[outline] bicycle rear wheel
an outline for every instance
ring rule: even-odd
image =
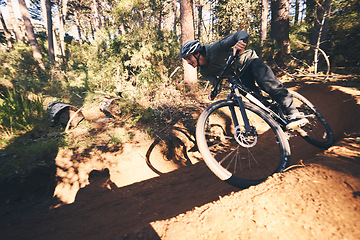
[[[192,164],[187,154],[187,150],[185,145],[183,141],[179,138],[175,136],[171,135],[164,139],[156,138],[149,148],[146,153],[146,163],[150,169],[159,175],[169,172],[173,171],[183,166],[188,166],[192,165]]]
[[[332,131],[329,125],[323,116],[319,111],[312,103],[299,93],[289,90],[289,91],[293,96],[296,106],[299,111],[304,113],[306,117],[309,121],[309,124],[307,124],[298,131],[301,136],[308,142],[313,145],[320,148],[326,149],[333,145],[334,141],[334,136]]]
[[[210,105],[201,115],[198,120],[196,130],[196,139],[199,150],[205,162],[212,172],[222,180],[239,187],[246,187],[257,184],[265,180],[269,176],[276,172],[280,172],[287,167],[290,161],[290,147],[287,139],[283,131],[277,123],[264,111],[258,107],[250,103],[244,103],[245,109],[254,133],[251,135],[246,135],[239,107],[234,100],[221,100]],[[240,126],[234,126],[233,116],[236,116]],[[233,109],[234,115],[232,115],[230,109]]]

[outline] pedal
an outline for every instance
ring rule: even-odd
[[[290,123],[286,125],[286,128],[289,130],[297,130],[295,129],[300,128],[304,126],[309,123],[308,119],[304,118],[298,121],[292,122],[290,122]]]
[[[308,135],[306,131],[305,131],[300,127],[296,128],[293,130],[296,131],[303,137],[309,136]],[[305,123],[304,125],[306,125]]]

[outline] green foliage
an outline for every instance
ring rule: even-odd
[[[360,64],[360,24],[359,26],[360,18],[360,2],[355,0],[334,0],[332,8],[334,12],[331,17],[329,28],[329,40],[324,43],[324,48],[329,54],[333,65],[337,67],[341,67],[348,66],[349,71],[351,66],[357,74],[360,74],[359,66]]]
[[[218,32],[220,36],[225,36],[231,33],[235,32],[239,30],[246,30],[252,35],[256,30],[260,20],[261,16],[261,1],[257,0],[229,0],[231,1],[224,0],[220,0],[217,4],[215,9],[215,13],[217,17],[217,20],[215,24]]]
[[[66,77],[67,81],[63,83],[63,88],[80,94],[84,92],[92,92],[98,90],[110,92],[130,92],[134,93],[158,84],[166,79],[179,63],[177,57],[178,52],[180,47],[178,39],[169,32],[161,32],[162,38],[159,38],[159,32],[155,32],[147,27],[142,29],[135,29],[131,32],[121,35],[112,29],[97,31],[95,40],[90,44],[86,43],[81,45],[75,42],[68,46],[68,55]]]
[[[43,100],[39,97],[35,96],[31,100],[26,93],[13,90],[8,90],[6,94],[1,93],[0,98],[0,132],[8,134],[15,134],[21,131],[28,131],[34,128],[35,125],[43,120],[46,114],[43,108]]]
[[[120,0],[114,9],[114,14],[118,22],[122,24],[126,32],[131,31],[136,28],[143,28],[149,26],[154,28],[158,27],[160,16],[162,17],[168,13],[167,10],[172,2],[173,1],[167,0]]]
[[[22,42],[17,42],[14,46],[13,50],[6,52],[0,52],[0,63],[1,61],[0,70],[0,75],[12,82],[15,87],[20,88],[26,91],[32,91],[39,92],[43,85],[39,79],[38,65],[33,56],[31,47],[26,45]]]
[[[58,151],[58,143],[59,139],[49,135],[47,136],[39,136],[39,130],[28,132],[27,134],[14,138],[6,148],[0,149],[0,182],[5,179],[19,178],[23,178],[34,168],[41,166],[48,166],[54,163],[52,162]]]
[[[134,126],[136,126],[142,124],[154,123],[154,119],[156,118],[156,111],[150,108],[146,108],[142,107],[137,103],[132,101],[122,100],[118,103],[119,110],[120,108],[120,112],[119,116],[124,119],[129,119]]]

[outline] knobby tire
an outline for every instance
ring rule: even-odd
[[[243,133],[244,129],[239,107],[235,100],[221,100],[210,105],[200,116],[197,123],[196,132],[196,139],[199,150],[205,162],[209,168],[217,177],[226,182],[235,186],[242,187],[246,187],[258,184],[274,173],[283,171],[289,165],[290,159],[290,147],[287,139],[281,127],[263,110],[253,104],[245,102],[244,105],[251,125],[255,128],[257,133],[256,144],[250,147],[247,144],[246,147],[241,146],[235,138],[234,133],[235,126],[229,109],[234,108],[240,127],[238,131]],[[245,139],[244,143],[249,144]],[[252,139],[250,136],[250,143]]]
[[[303,127],[302,127],[299,133],[306,141],[315,146],[324,149],[326,149],[333,145],[334,141],[334,135],[332,130],[330,126],[324,117],[320,112],[310,101],[300,94],[296,92],[289,90],[289,91],[293,96],[297,108],[301,113],[302,111],[310,122]]]

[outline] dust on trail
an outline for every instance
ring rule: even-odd
[[[315,239],[360,239],[360,231],[358,220],[360,216],[360,165],[359,146],[360,129],[358,124],[360,119],[360,109],[354,96],[321,84],[303,86],[298,91],[308,98],[322,113],[331,125],[337,141],[336,145],[325,151],[315,148],[300,138],[291,139],[292,163],[294,167],[283,173],[276,174],[261,184],[245,189],[239,189],[222,182],[211,173],[203,162],[143,181],[119,188],[111,179],[111,171],[94,171],[90,173],[89,185],[77,191],[74,203],[56,208],[51,208],[57,203],[52,200],[37,202],[23,202],[1,207],[0,228],[1,239]],[[301,159],[305,166],[297,166]],[[141,167],[137,173],[141,174]]]

